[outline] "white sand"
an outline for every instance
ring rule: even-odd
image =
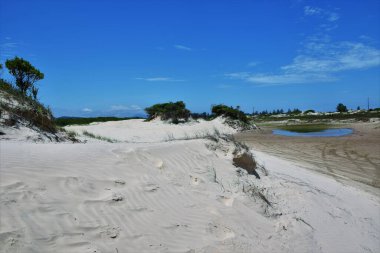
[[[211,121],[199,120],[184,124],[172,124],[158,120],[154,120],[146,123],[143,119],[134,119],[122,121],[116,121],[100,123],[93,123],[89,125],[77,125],[65,127],[67,130],[74,131],[79,134],[81,134],[85,131],[101,136],[125,142],[158,142],[167,141],[175,139],[184,139],[197,138],[211,134],[214,134],[215,130],[225,134],[232,134],[236,132],[235,130],[225,124],[223,118],[217,118]]]
[[[296,165],[256,151],[256,156],[268,169],[269,175],[259,180],[245,174],[239,175],[231,161],[231,157],[220,150],[212,151],[205,146],[211,142],[206,140],[189,140],[162,142],[167,135],[181,137],[216,128],[224,132],[235,131],[216,122],[204,122],[190,126],[175,126],[157,122],[150,123],[134,121],[113,122],[70,128],[78,131],[87,130],[96,134],[130,142],[158,142],[154,143],[114,143],[96,142],[84,144],[50,144],[4,141],[0,142],[0,252],[322,252],[380,252],[380,199],[358,189],[343,185],[325,176],[303,169]],[[272,204],[271,208],[258,196],[260,191]]]

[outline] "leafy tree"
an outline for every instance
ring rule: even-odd
[[[303,113],[306,114],[311,113],[315,113],[315,110],[310,109],[308,110],[307,110]]]
[[[214,114],[216,116],[222,116],[222,115],[230,118],[240,120],[247,123],[248,121],[248,119],[244,113],[244,112],[241,111],[232,107],[229,107],[225,105],[221,104],[217,105],[214,105],[212,108],[212,114]]]
[[[145,109],[148,115],[149,120],[159,116],[162,120],[167,120],[171,119],[173,123],[178,123],[179,119],[183,119],[187,120],[190,116],[190,112],[186,107],[184,102],[182,101],[178,101],[174,103],[173,102],[158,104],[156,104],[150,107],[146,108]]]
[[[347,112],[348,110],[346,106],[344,104],[340,103],[339,103],[336,108],[337,112],[343,113],[341,112]]]
[[[299,114],[303,112],[297,108],[293,110],[291,114]]]
[[[16,57],[13,59],[5,61],[5,65],[9,71],[10,74],[14,77],[16,81],[16,85],[25,96],[28,90],[32,92],[32,86],[33,88],[35,82],[44,78],[44,74],[42,73],[28,62],[22,58]]]
[[[31,93],[34,100],[37,100],[37,96],[38,92],[39,89],[37,87],[33,86],[31,88]]]

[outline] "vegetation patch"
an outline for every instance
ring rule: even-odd
[[[148,116],[148,120],[151,120],[160,116],[162,120],[170,120],[175,124],[179,123],[181,120],[186,121],[187,121],[190,116],[190,112],[186,107],[185,103],[182,101],[178,101],[176,102],[172,102],[166,103],[156,104],[150,107],[145,108],[146,113],[147,111]]]
[[[88,137],[90,138],[97,139],[103,141],[105,141],[111,143],[115,143],[119,142],[118,140],[103,136],[97,135],[94,134],[85,130],[83,131],[83,135]]]
[[[91,117],[87,118],[77,117],[63,117],[55,119],[56,126],[57,125],[63,127],[63,126],[72,125],[87,125],[94,122],[98,122],[117,121],[133,119],[140,119],[137,117],[128,117],[124,118],[112,117]]]
[[[216,116],[224,116],[232,119],[241,121],[245,123],[248,123],[249,120],[248,119],[244,112],[243,113],[240,109],[239,111],[239,107],[235,108],[226,106],[227,105],[220,104],[218,105],[214,105],[212,108],[212,114]]]
[[[15,85],[1,78],[0,79],[0,89],[3,99],[0,104],[0,111],[8,114],[8,118],[6,120],[5,125],[11,126],[16,124],[20,120],[26,120],[29,124],[47,132],[56,133],[57,131],[50,108],[45,106],[38,101],[38,89],[36,86],[36,82],[44,78],[44,74],[42,73],[27,61],[18,57],[13,58],[15,59],[7,60],[5,65],[9,72],[15,78]],[[16,101],[18,105],[14,105],[8,101]],[[0,71],[3,67],[0,63]]]

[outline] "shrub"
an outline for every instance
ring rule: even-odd
[[[248,119],[244,113],[244,112],[241,111],[232,107],[229,107],[225,105],[221,104],[217,105],[214,105],[212,108],[212,114],[214,114],[216,116],[221,116],[230,117],[228,118],[239,120],[246,123],[248,122]]]
[[[344,104],[340,103],[339,103],[336,108],[337,112],[341,112],[340,113],[344,112],[348,112],[348,110],[346,106]]]
[[[303,113],[306,114],[311,113],[315,113],[315,110],[309,109],[311,110],[307,110]]]
[[[15,59],[6,61],[6,66],[11,74],[14,75],[16,82],[16,86],[5,80],[0,77],[0,90],[3,96],[9,99],[17,101],[20,106],[13,106],[4,101],[0,101],[0,108],[10,114],[10,123],[15,124],[18,119],[23,119],[29,122],[30,125],[34,125],[42,130],[47,131],[54,134],[57,130],[52,113],[49,107],[46,107],[37,100],[38,89],[33,84],[38,80],[42,79],[43,75],[28,62],[20,58],[16,57]],[[28,91],[34,96],[28,96],[27,91]],[[29,89],[35,89],[33,91]]]
[[[161,117],[162,120],[172,120],[172,122],[176,124],[179,123],[179,119],[183,119],[187,121],[190,115],[190,111],[186,108],[185,103],[182,101],[178,101],[174,103],[173,102],[157,104],[154,105],[145,109],[148,115],[148,121],[157,117]]]
[[[209,114],[205,112],[201,113],[191,113],[191,117],[196,120],[198,119],[211,120],[212,118],[213,117]]]

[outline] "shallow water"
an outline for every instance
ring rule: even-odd
[[[350,128],[338,128],[334,129],[327,129],[322,131],[314,132],[306,132],[308,133],[290,131],[278,129],[273,130],[272,132],[274,135],[278,135],[296,137],[335,137],[349,135],[353,133],[353,130]]]

